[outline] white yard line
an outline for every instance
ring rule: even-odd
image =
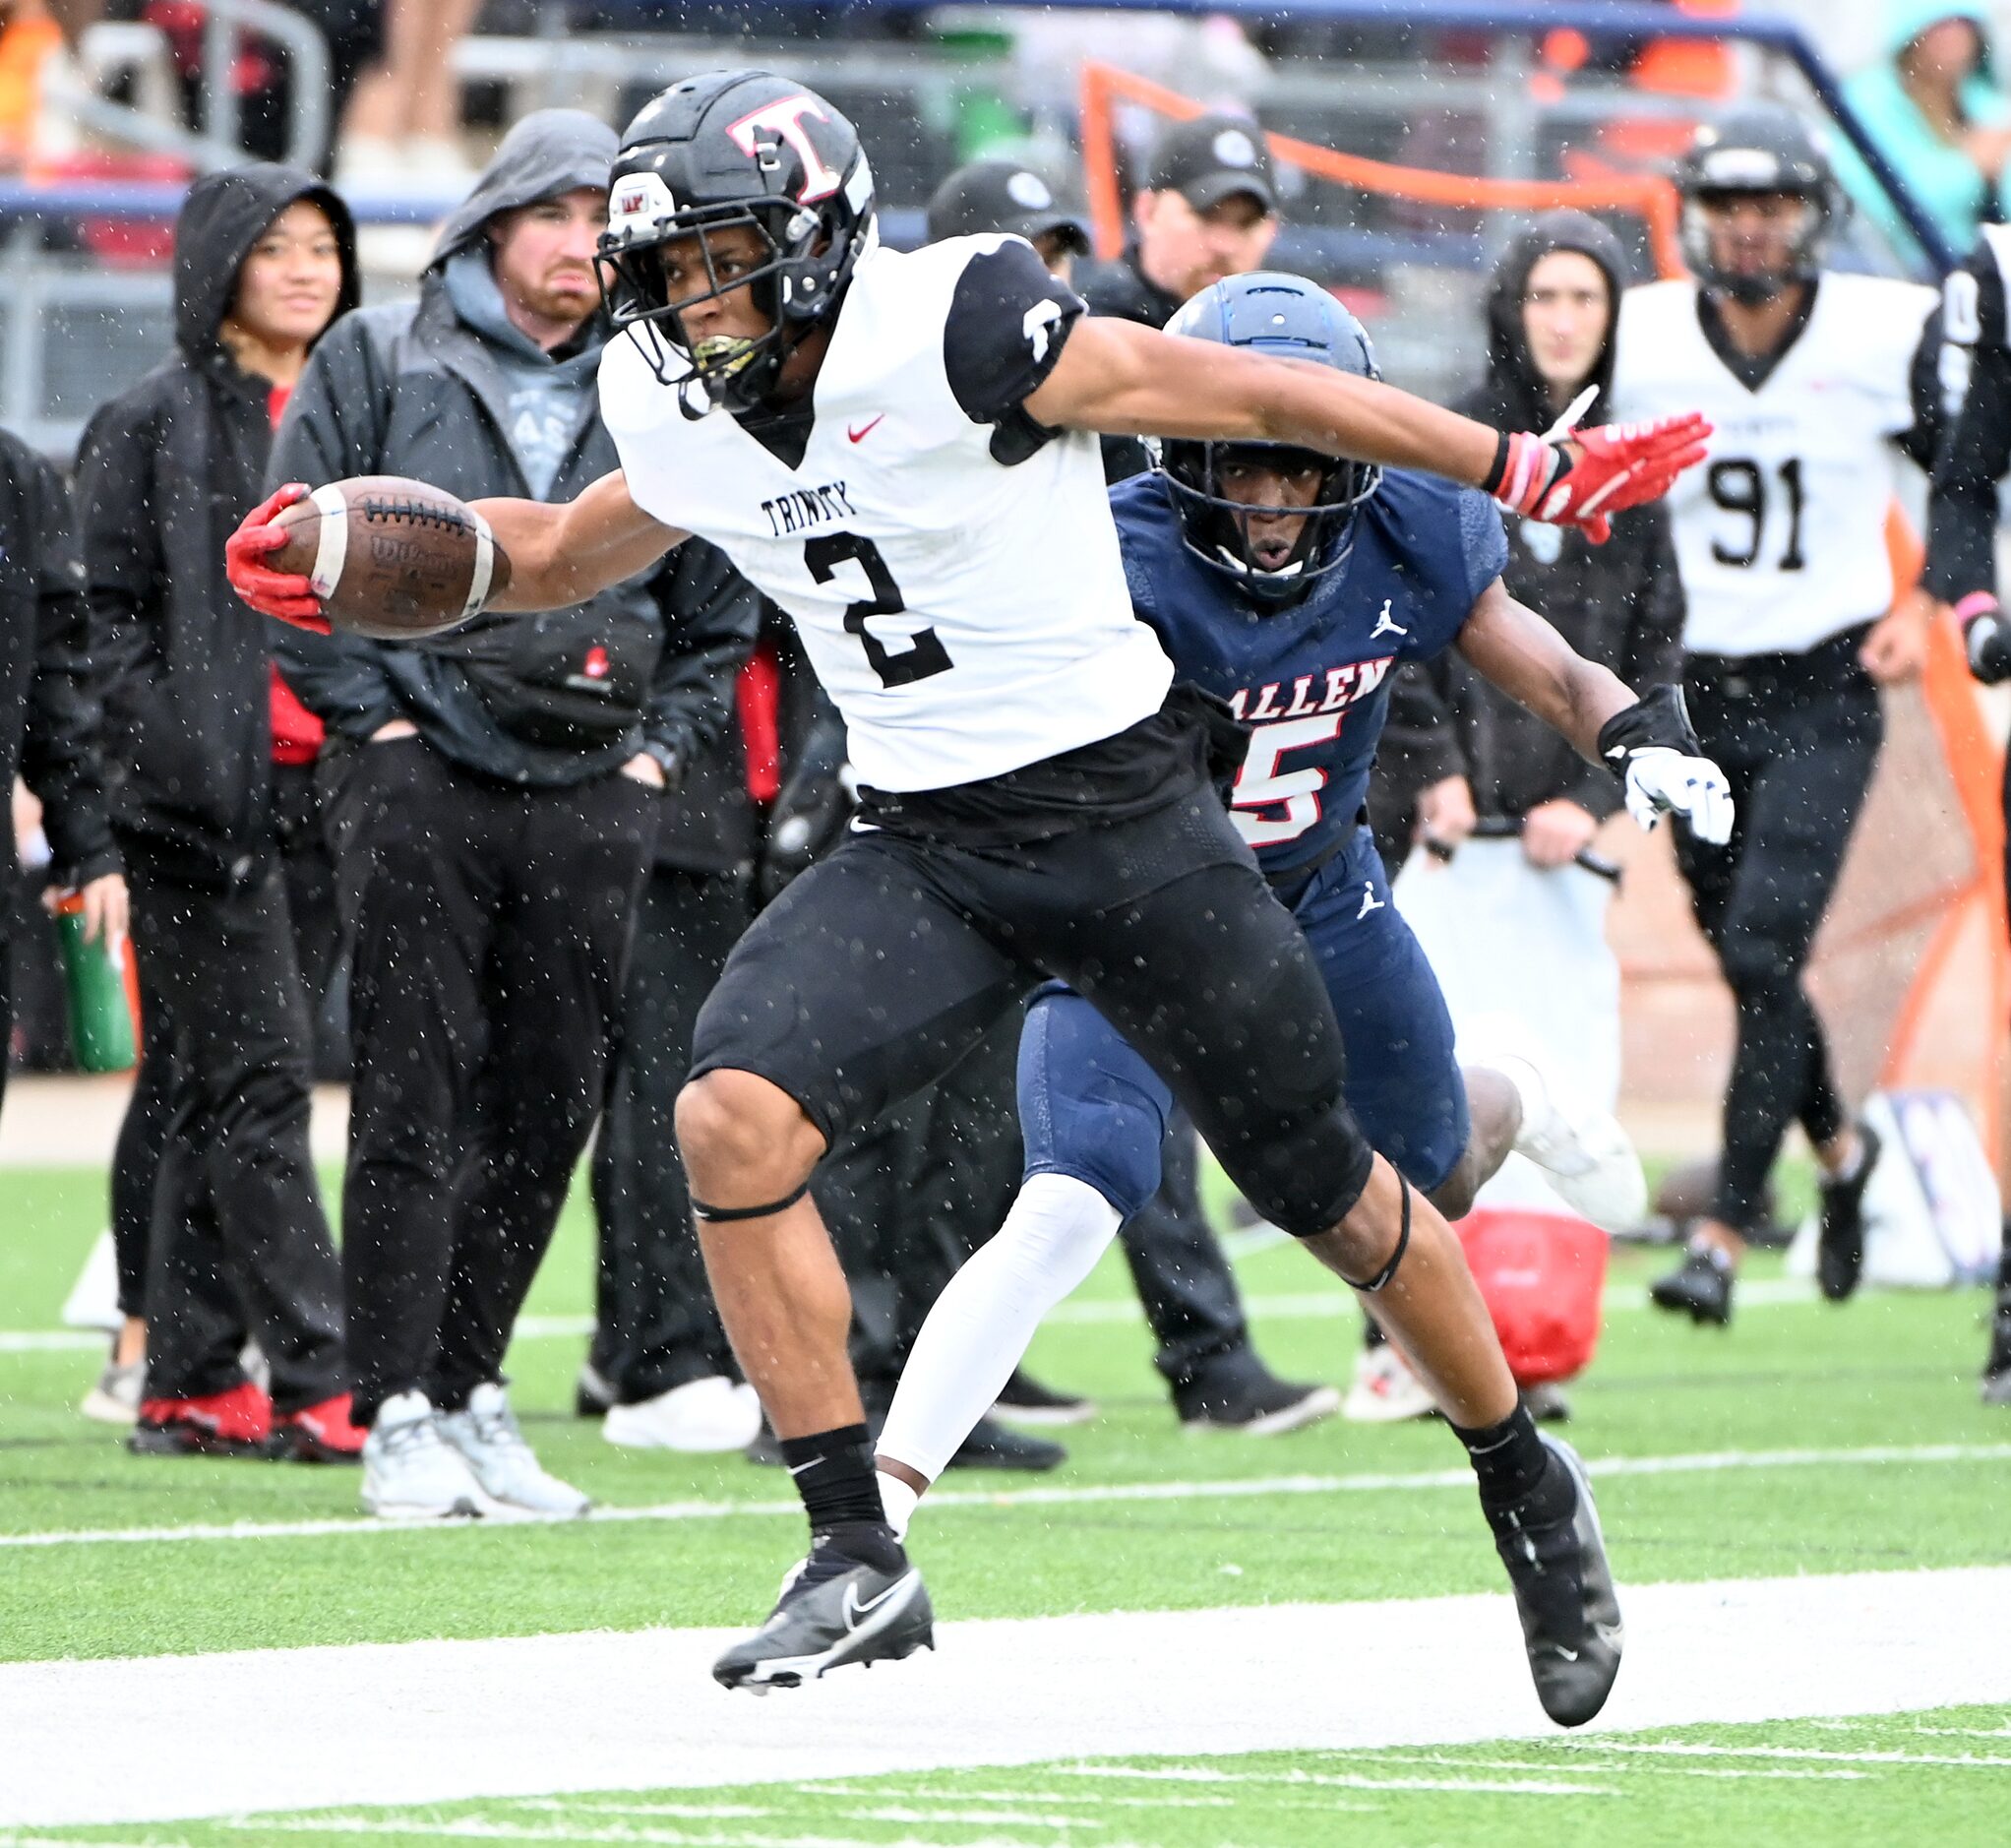
[[[1365,1493],[1398,1493],[1472,1488],[1472,1470],[1455,1466],[1429,1471],[1062,1486],[1008,1490],[939,1490],[928,1496],[927,1509],[1051,1507]],[[1995,1463],[2011,1460],[2011,1443],[1726,1451],[1588,1459],[1588,1470],[1598,1478],[1707,1474],[1737,1471]],[[398,1535],[466,1533],[468,1524],[453,1522],[401,1523],[355,1517],[275,1522],[193,1523],[159,1526],[0,1533],[0,1549]],[[656,1505],[594,1507],[586,1522],[681,1522],[742,1517],[801,1517],[800,1501],[686,1501]],[[527,1517],[511,1525],[578,1525],[578,1521]]]
[[[1435,1745],[1553,1735],[1533,1700],[1511,1606],[1504,1595],[944,1624],[938,1653],[757,1700],[717,1690],[706,1668],[732,1632],[676,1630],[0,1666],[0,1828],[131,1822],[252,1811],[832,1778],[1064,1759],[1094,1780],[1092,1757]],[[1992,1641],[2011,1632],[2011,1568],[1633,1587],[1624,1591],[1628,1660],[1602,1729],[1899,1711],[2011,1699],[2011,1654]],[[196,1752],[162,1714],[297,1715],[305,1702],[325,1751],[286,1752],[262,1717],[241,1752]],[[1360,1767],[1362,1787],[1420,1782]],[[1590,1762],[1572,1783],[1618,1789]],[[1588,1740],[1587,1759],[1622,1742]]]

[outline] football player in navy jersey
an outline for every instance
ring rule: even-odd
[[[811,1520],[812,1550],[764,1626],[714,1664],[725,1686],[794,1686],[843,1664],[903,1656],[933,1640],[929,1595],[888,1526],[847,1348],[850,1295],[807,1183],[830,1143],[948,1069],[1004,1009],[1042,977],[1066,980],[1128,1033],[1257,1207],[1378,1306],[1462,1437],[1490,1516],[1521,1536],[1509,1566],[1551,1712],[1583,1720],[1603,1701],[1617,1657],[1600,1636],[1613,1598],[1596,1521],[1579,1476],[1530,1424],[1450,1228],[1369,1142],[1345,1100],[1343,1038],[1312,955],[1208,784],[1206,719],[1131,605],[1094,433],[1283,443],[1394,466],[1436,468],[1516,508],[1604,536],[1607,515],[1658,494],[1700,453],[1700,419],[1546,437],[1494,431],[1360,376],[1095,318],[1019,238],[977,235],[899,254],[878,244],[872,173],[854,129],[826,100],[767,72],[730,71],[680,80],[630,124],[614,167],[602,271],[617,327],[600,371],[602,412],[624,465],[564,508],[504,498],[477,504],[513,566],[497,609],[561,607],[645,569],[689,532],[702,535],[789,615],[845,722],[861,806],[843,841],[797,880],[742,939],[701,1015],[676,1123],[708,1273],[736,1354],[763,1403]],[[1676,709],[1608,685],[1593,711],[1572,708],[1643,804],[1708,819],[1712,784]],[[312,622],[321,612],[308,578],[271,570],[281,491],[232,536],[231,582],[268,613]],[[413,671],[443,671],[420,641]]]
[[[1453,1027],[1431,966],[1396,909],[1366,819],[1365,796],[1396,666],[1457,647],[1487,679],[1551,722],[1590,758],[1598,752],[1596,713],[1630,698],[1609,670],[1576,654],[1547,623],[1508,597],[1499,577],[1508,557],[1500,518],[1483,495],[1414,471],[1384,470],[1279,444],[1165,443],[1158,470],[1118,485],[1111,497],[1135,610],[1163,640],[1180,680],[1212,696],[1249,728],[1249,745],[1230,794],[1232,817],[1310,944],[1347,1044],[1346,1100],[1371,1144],[1448,1218],[1461,1216],[1512,1146],[1540,1162],[1578,1210],[1608,1225],[1630,1222],[1644,1202],[1639,1164],[1615,1122],[1563,1096],[1527,1058],[1509,1050],[1463,1074],[1453,1060]],[[1172,1092],[1091,1003],[1055,983],[1036,999],[1021,1039],[1019,1084],[1026,1179],[1006,1224],[945,1289],[918,1338],[879,1445],[884,1498],[896,1532],[1019,1357],[1041,1317],[1086,1275],[1121,1225],[1158,1187],[1161,1142]],[[1310,281],[1260,272],[1216,283],[1185,305],[1169,332],[1374,376],[1370,341],[1353,315]],[[1536,1651],[1543,1621],[1522,1604],[1541,1694],[1554,1718],[1584,1719],[1589,1663],[1609,1682],[1617,1664],[1619,1621],[1610,1582],[1563,1674]],[[1692,823],[1708,834],[1730,820],[1715,780]],[[1494,1520],[1497,1545],[1513,1571],[1524,1536],[1513,1522]],[[1569,1447],[1545,1439],[1581,1484]]]

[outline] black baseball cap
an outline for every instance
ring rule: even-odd
[[[1271,168],[1260,126],[1249,118],[1223,113],[1208,113],[1169,128],[1157,143],[1147,169],[1147,189],[1179,191],[1197,213],[1204,213],[1229,197],[1244,193],[1255,199],[1267,216],[1278,209]]]
[[[1015,234],[1030,240],[1048,233],[1062,233],[1065,245],[1080,255],[1087,255],[1092,245],[1086,217],[1074,202],[1059,195],[1042,175],[1020,161],[987,157],[958,167],[942,182],[928,204],[926,225],[930,243],[956,236],[995,232]]]

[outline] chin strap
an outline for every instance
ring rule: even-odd
[[[1400,1228],[1398,1241],[1389,1259],[1371,1280],[1360,1283],[1344,1278],[1350,1287],[1365,1295],[1378,1293],[1391,1281],[1406,1254],[1411,1234],[1412,1214],[1410,1186],[1403,1175],[1397,1172],[1400,1194]]]
[[[690,1207],[694,1218],[705,1224],[733,1223],[770,1216],[780,1213],[803,1199],[809,1192],[810,1183],[807,1178],[802,1185],[781,1200],[759,1205],[734,1208],[714,1207],[691,1197]]]

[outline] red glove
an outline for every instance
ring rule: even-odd
[[[1683,471],[1702,460],[1712,427],[1696,412],[1646,423],[1600,427],[1549,439],[1523,434],[1511,435],[1491,494],[1510,510],[1545,523],[1579,527],[1597,544],[1611,536],[1610,515],[1660,498]]]
[[[332,628],[307,577],[269,570],[263,561],[285,545],[288,535],[272,522],[282,509],[306,497],[310,490],[302,483],[287,483],[246,517],[224,545],[228,580],[239,596],[259,612],[310,631],[328,635]]]

